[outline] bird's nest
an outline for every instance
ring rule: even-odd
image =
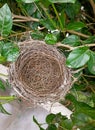
[[[17,91],[18,95],[23,97],[25,99],[33,102],[38,103],[49,101],[54,101],[58,100],[62,97],[64,97],[66,93],[67,93],[71,86],[71,75],[69,69],[66,67],[65,62],[66,59],[65,59],[64,55],[59,52],[56,48],[56,47],[49,45],[46,44],[42,41],[32,40],[28,40],[30,41],[25,41],[21,43],[20,44],[20,49],[21,51],[19,56],[15,63],[11,64],[9,72],[9,80],[13,88]]]

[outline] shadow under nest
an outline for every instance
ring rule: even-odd
[[[9,81],[11,84],[11,85],[17,93],[17,95],[22,97],[24,99],[30,101],[28,102],[37,103],[45,103],[48,101],[54,102],[57,101],[65,96],[68,91],[71,87],[71,75],[70,70],[66,67],[65,62],[66,61],[65,56],[60,53],[56,47],[49,45],[45,44],[45,42],[36,40],[28,40],[30,41],[25,41],[20,43],[19,45],[20,49],[20,54],[18,58],[15,62],[10,65],[9,74]]]

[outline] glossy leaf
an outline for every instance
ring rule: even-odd
[[[76,1],[75,4],[68,4],[64,7],[66,8],[64,9],[67,15],[70,19],[74,19],[76,16],[80,11],[81,6],[80,2]]]
[[[55,45],[57,41],[57,37],[53,34],[47,34],[45,38],[45,42],[48,44],[54,45],[54,43]]]
[[[0,10],[0,35],[3,36],[8,36],[10,34],[12,27],[12,15],[8,5],[6,3]]]
[[[83,113],[80,113],[77,112],[73,113],[71,117],[74,124],[80,128],[80,127],[84,127],[85,125],[90,124],[88,123],[92,120],[91,117],[90,117],[87,115]]]
[[[46,117],[46,121],[49,125],[51,123],[56,116],[57,115],[50,113],[52,114],[50,114]]]
[[[25,10],[28,14],[28,15],[32,16],[36,11],[37,10],[33,3],[29,3],[31,4],[24,4],[23,6]]]
[[[88,63],[88,68],[91,73],[95,75],[95,53],[91,51],[90,55],[90,59]]]
[[[67,37],[62,41],[62,43],[67,44],[71,46],[75,46],[80,45],[80,38],[78,36],[74,35],[71,35]]]
[[[72,22],[68,24],[67,27],[68,30],[79,30],[83,28],[84,26],[85,28],[85,24],[82,22]]]
[[[78,48],[72,51],[69,55],[66,62],[68,67],[73,68],[78,68],[83,66],[84,65],[89,61],[90,57],[90,53],[88,47],[80,47],[82,48]]]
[[[75,3],[76,0],[48,0],[52,3]]]
[[[83,113],[92,118],[95,119],[95,115],[94,117],[95,113],[95,108],[90,106],[87,104],[83,102],[77,101],[77,100],[72,94],[68,94],[66,97],[66,99],[68,99],[73,103],[75,110],[75,112],[82,113]]]
[[[2,50],[1,55],[7,59],[7,61],[11,61],[12,62],[16,60],[19,54],[19,49],[17,45],[13,43],[9,42],[5,43],[3,43],[2,48]]]
[[[2,104],[0,104],[0,112],[4,114],[11,115],[10,113],[6,111],[4,107],[3,108]]]
[[[83,41],[83,44],[87,44],[94,43],[95,41],[95,36],[90,36],[89,38]]]
[[[46,20],[42,19],[41,18],[40,23],[44,26],[49,30],[55,30],[56,28],[55,29],[56,23],[57,22],[53,21],[53,25],[49,19],[44,19]]]
[[[43,33],[39,31],[35,31],[31,33],[31,37],[34,39],[40,40],[44,39],[44,33]]]
[[[40,0],[19,0],[21,3],[21,1],[25,3],[31,3],[39,1]]]
[[[47,129],[48,130],[57,130],[57,129],[56,125],[52,124],[50,124]]]
[[[63,130],[67,129],[65,130],[72,130],[73,124],[71,120],[69,119],[65,119],[67,120],[62,120],[61,122],[61,126],[63,129]]]

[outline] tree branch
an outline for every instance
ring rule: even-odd
[[[23,22],[30,21],[39,22],[39,19],[31,17],[29,17],[18,15],[12,14],[13,20],[15,22]]]
[[[69,50],[73,50],[75,48],[65,44],[63,44],[59,42],[54,46],[59,47],[61,47],[69,49]]]
[[[89,0],[89,1],[91,5],[93,10],[94,16],[95,18],[95,4],[94,0]]]
[[[81,33],[79,32],[77,32],[73,30],[65,30],[69,33],[74,34],[85,38],[89,38],[89,36]]]
[[[69,49],[71,51],[78,48],[85,47],[83,46],[94,47],[95,45],[95,43],[82,45],[80,46],[74,47],[64,44],[63,44],[59,42],[59,43],[56,44],[56,47],[61,47]]]

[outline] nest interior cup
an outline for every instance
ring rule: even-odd
[[[53,101],[58,100],[66,94],[70,88],[71,79],[71,75],[69,69],[66,67],[65,62],[65,56],[60,53],[56,48],[56,47],[49,45],[45,44],[43,41],[33,40],[28,40],[30,41],[25,41],[19,44],[20,48],[20,54],[18,58],[14,64],[13,62],[10,66],[9,73],[9,80],[11,84],[15,91],[17,91],[18,95],[18,96],[22,96],[25,100],[28,100],[33,102],[38,103],[49,101]]]

